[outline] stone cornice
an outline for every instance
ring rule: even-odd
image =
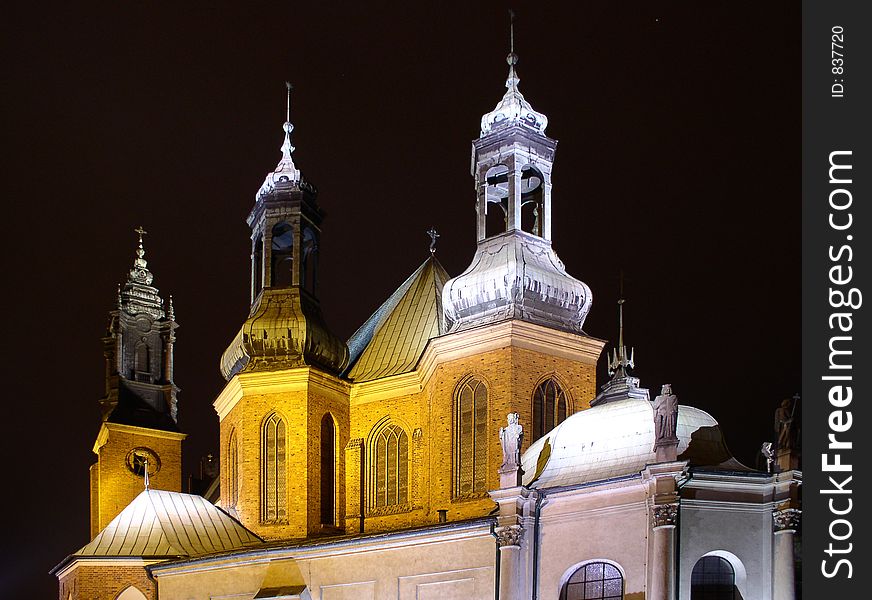
[[[301,367],[297,368],[276,371],[244,372],[233,376],[227,383],[213,403],[220,420],[224,419],[230,412],[243,395],[248,394],[252,395],[302,391],[312,388],[319,388],[348,397],[351,384],[312,367]]]
[[[111,431],[136,435],[145,435],[151,437],[180,441],[184,440],[188,435],[180,432],[172,432],[161,430],[121,424],[104,421],[101,425],[94,445],[92,449],[95,454],[99,454],[99,449],[107,442]]]
[[[305,390],[308,385],[317,385],[348,397],[353,404],[364,403],[421,392],[439,364],[502,348],[513,347],[539,352],[595,366],[606,342],[597,338],[566,332],[519,320],[507,320],[433,338],[428,342],[414,371],[370,381],[357,383],[348,382],[311,367],[304,367],[279,371],[243,372],[231,378],[212,405],[222,420],[245,394],[276,393]]]

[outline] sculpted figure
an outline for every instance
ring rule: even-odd
[[[778,450],[787,450],[793,448],[793,412],[790,399],[784,399],[775,414],[775,431],[778,435],[777,442],[777,446]]]
[[[664,384],[661,390],[661,394],[655,398],[654,404],[655,433],[657,442],[676,439],[678,411],[678,399],[676,395],[672,394],[671,384]]]
[[[501,470],[508,470],[520,468],[520,447],[522,442],[523,428],[518,422],[519,418],[519,413],[509,413],[507,416],[508,426],[501,428],[499,432],[503,456],[503,462],[501,466]]]

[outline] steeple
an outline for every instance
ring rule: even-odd
[[[172,310],[167,314],[157,288],[153,286],[154,276],[148,268],[143,237],[147,233],[141,226],[134,230],[138,235],[138,242],[132,267],[123,286],[119,286],[115,309],[110,312],[108,331],[103,340],[106,363],[106,395],[101,401],[104,421],[171,431],[176,431],[178,389],[173,382],[173,349],[177,324]]]
[[[445,330],[449,332],[507,319],[519,319],[579,334],[592,303],[592,294],[587,285],[567,274],[563,264],[552,248],[552,170],[557,142],[544,134],[548,119],[544,114],[534,111],[521,93],[516,68],[518,57],[514,50],[513,18],[510,27],[510,52],[507,58],[509,69],[505,93],[494,109],[482,116],[480,137],[473,141],[471,162],[476,191],[477,247],[472,263],[466,272],[446,283],[444,290]]]
[[[623,274],[621,274],[621,293],[618,301],[619,325],[618,343],[608,358],[608,372],[610,379],[601,389],[601,391],[591,403],[591,406],[610,401],[629,398],[649,399],[648,389],[639,387],[640,380],[630,374],[630,370],[634,368],[633,348],[628,350],[624,343],[623,305],[626,301],[623,294]]]
[[[348,351],[344,343],[328,330],[323,320],[317,295],[318,261],[323,213],[318,205],[316,188],[305,180],[291,156],[295,149],[291,142],[293,127],[290,114],[292,85],[286,82],[286,108],[281,158],[275,170],[269,173],[255,195],[255,203],[247,219],[251,233],[251,301],[249,317],[222,357],[220,368],[227,380],[243,370],[276,370],[308,365],[317,365],[331,372],[340,372],[347,361]]]

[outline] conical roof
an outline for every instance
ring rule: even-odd
[[[349,339],[348,344],[351,356],[345,376],[354,381],[367,381],[411,371],[417,363],[429,339],[442,334],[442,289],[450,276],[432,254],[379,308]]]
[[[81,548],[74,556],[107,556],[192,557],[216,552],[232,550],[263,543],[259,538],[226,513],[200,496],[160,490],[145,489],[88,544]]]

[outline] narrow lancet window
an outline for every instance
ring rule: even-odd
[[[549,378],[537,386],[533,396],[533,433],[531,442],[540,438],[567,418],[568,404],[565,392],[555,379]]]
[[[335,496],[336,492],[335,477],[335,453],[336,444],[335,427],[332,415],[328,413],[323,416],[321,424],[321,523],[325,525],[335,525]]]
[[[487,492],[487,388],[483,382],[475,378],[470,378],[460,384],[455,395],[454,422],[454,477],[454,496],[458,497]]]
[[[230,434],[228,444],[228,478],[229,490],[228,499],[229,505],[232,509],[237,506],[239,495],[238,453],[238,438],[234,429]]]
[[[262,441],[261,454],[262,470],[261,517],[263,522],[275,522],[282,523],[287,521],[286,457],[286,425],[282,418],[273,413],[264,423],[262,433]]]

